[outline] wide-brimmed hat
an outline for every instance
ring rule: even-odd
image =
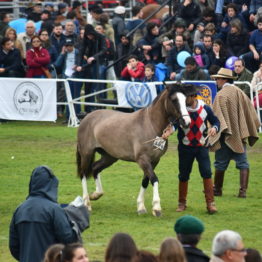
[[[211,75],[212,78],[220,78],[231,79],[235,79],[237,78],[233,76],[233,71],[230,69],[224,68],[220,68],[217,74],[215,75]]]

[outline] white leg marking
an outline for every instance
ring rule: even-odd
[[[91,205],[91,204],[88,192],[87,183],[87,181],[85,175],[82,179],[82,183],[83,195],[84,203],[88,208],[89,212],[90,211],[92,210]]]
[[[141,186],[139,194],[137,198],[137,210],[138,214],[142,214],[147,212],[147,211],[144,204],[144,198],[146,189],[142,186]]]
[[[98,174],[96,179],[95,180],[96,188],[95,192],[94,192],[89,196],[91,200],[96,200],[100,198],[104,194],[101,181],[101,177],[100,174]]]
[[[184,119],[186,125],[190,125],[191,121],[189,114],[186,108],[186,96],[183,94],[179,92],[177,93],[177,97],[179,101],[181,113],[183,115],[183,119]]]
[[[158,188],[158,182],[155,182],[153,185],[153,199],[152,203],[153,207],[153,215],[155,216],[159,216],[161,215],[161,211],[160,200]]]
[[[101,177],[99,173],[97,176],[97,179],[95,179],[96,187],[96,192],[102,194],[103,194],[103,190],[101,181]]]

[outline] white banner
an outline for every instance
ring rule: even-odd
[[[122,82],[116,82],[115,87],[117,91],[118,105],[125,107],[136,108],[142,108],[147,106],[152,103],[152,102],[157,95],[156,88],[154,83],[129,82],[125,82],[121,81]]]
[[[57,117],[56,102],[57,102],[56,87],[56,81],[52,80],[42,79],[36,79],[6,78],[0,78],[0,119],[18,120],[41,121],[55,121]]]

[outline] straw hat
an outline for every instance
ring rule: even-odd
[[[235,79],[237,78],[233,76],[233,71],[230,69],[224,68],[220,68],[217,74],[215,75],[211,75],[212,78],[220,78],[231,79]]]

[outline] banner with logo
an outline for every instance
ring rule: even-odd
[[[151,104],[154,99],[157,95],[155,84],[151,83],[131,82],[126,82],[120,81],[115,83],[115,85],[117,92],[118,101],[118,105],[125,107],[134,108],[138,109],[141,108],[145,107]]]
[[[217,89],[216,82],[214,81],[201,82],[197,81],[198,82],[192,81],[183,81],[183,83],[189,83],[194,84],[201,87],[201,90],[198,95],[200,96],[200,100],[201,99],[208,105],[212,105],[212,104],[214,101],[215,97],[217,93]]]
[[[30,79],[0,78],[0,119],[19,120],[42,121],[55,121],[57,117],[56,102],[57,102],[56,89],[56,81],[52,80]]]

